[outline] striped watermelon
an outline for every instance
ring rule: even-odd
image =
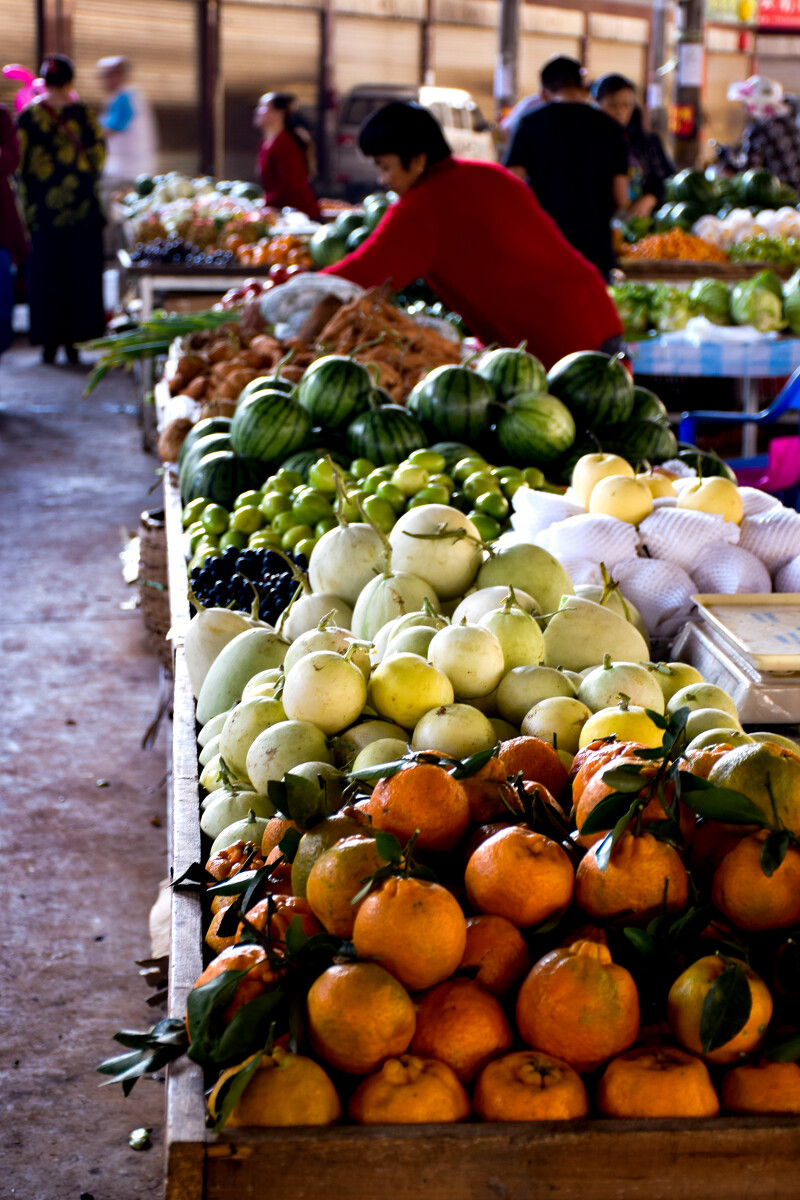
[[[500,399],[505,400],[518,392],[547,392],[547,373],[542,363],[532,355],[526,352],[523,344],[516,349],[501,348],[485,352],[477,360],[475,369],[478,374],[489,381],[495,388]]]
[[[180,463],[178,475],[179,485],[182,493],[187,481],[193,473],[201,459],[211,452],[231,449],[231,440],[228,433],[221,432],[214,434],[209,434],[194,441]]]
[[[295,392],[295,385],[279,376],[276,369],[276,373],[258,377],[246,385],[241,391],[237,400],[237,404],[241,404],[252,395],[266,391],[282,391],[290,394]]]
[[[230,435],[232,449],[240,456],[259,460],[264,463],[279,462],[301,448],[308,441],[312,427],[312,420],[309,414],[293,397],[282,391],[270,390],[254,393],[237,405],[232,421]]]
[[[187,434],[181,447],[178,459],[179,468],[192,445],[199,439],[207,435],[223,433],[229,434],[231,422],[229,417],[215,416],[202,419],[194,424]]]
[[[466,367],[446,365],[429,372],[413,389],[407,400],[407,409],[432,436],[447,439],[470,441],[480,437],[489,427],[492,421],[492,410],[496,397],[495,389],[490,382]]]
[[[634,389],[634,402],[631,416],[635,420],[645,419],[662,420],[668,420],[668,412],[665,406],[658,396],[647,388],[635,384]]]
[[[188,481],[183,503],[200,496],[231,510],[236,497],[243,492],[260,486],[264,481],[264,466],[261,462],[239,456],[230,450],[219,450],[206,455],[201,459]]]
[[[620,424],[630,418],[634,405],[633,382],[619,356],[610,356],[598,351],[572,352],[553,366],[548,374],[548,392],[563,401],[574,415],[578,429],[590,428],[597,429],[606,423]]]
[[[366,367],[349,357],[340,355],[328,355],[314,361],[307,369],[297,389],[297,400],[311,416],[314,424],[334,429],[345,426],[352,417],[365,410],[369,404],[369,394],[374,384]]]
[[[556,459],[570,447],[575,439],[575,423],[571,414],[565,405],[555,397],[540,393],[519,393],[508,401],[495,429],[498,444],[512,464],[523,466],[549,462]]]
[[[428,444],[426,436],[419,422],[403,407],[393,404],[387,404],[380,407],[373,407],[356,417],[350,424],[347,431],[347,448],[352,458],[364,457],[379,465],[400,462],[416,449],[424,448]]]
[[[638,460],[646,459],[651,462],[661,462],[675,456],[678,450],[677,439],[666,421],[646,418],[641,420],[634,420],[619,428],[619,440],[613,436],[618,431],[609,429],[608,438],[603,441],[604,450],[620,454],[635,466]]]

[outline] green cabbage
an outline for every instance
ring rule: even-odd
[[[660,283],[653,290],[650,308],[650,318],[654,328],[660,333],[683,330],[692,314],[688,291]]]
[[[651,288],[643,284],[627,283],[610,287],[609,291],[616,306],[627,339],[635,340],[645,334],[650,329],[649,306]]]
[[[796,336],[800,336],[800,270],[797,270],[787,282],[784,289],[784,314],[790,331]]]
[[[709,278],[702,278],[695,281],[689,290],[689,298],[694,312],[705,317],[709,321],[717,325],[731,325],[730,304],[730,298],[727,286],[722,280]]]
[[[769,287],[758,286],[754,278],[737,285],[733,290],[731,298],[731,311],[734,323],[738,325],[751,325],[760,332],[778,331],[786,327],[786,323],[783,317],[783,306],[781,301]]]
[[[768,268],[760,271],[749,281],[752,286],[758,288],[765,288],[771,291],[777,298],[782,300],[783,295],[782,282],[773,270]]]

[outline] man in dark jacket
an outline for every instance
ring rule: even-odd
[[[552,216],[566,237],[607,279],[614,262],[610,221],[616,212],[628,207],[628,152],[623,132],[618,123],[587,103],[588,96],[578,60],[560,56],[547,62],[541,71],[541,92],[546,104],[522,118],[514,134],[504,164],[530,185],[543,208]]]

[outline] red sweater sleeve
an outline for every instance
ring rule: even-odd
[[[428,273],[433,260],[436,237],[436,218],[434,209],[422,192],[392,205],[374,232],[358,249],[333,266],[325,268],[322,273],[339,276],[366,288],[377,287],[390,280],[395,291]]]

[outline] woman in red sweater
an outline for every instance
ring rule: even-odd
[[[267,206],[278,208],[290,207],[305,213],[316,220],[320,215],[319,207],[309,182],[308,147],[295,126],[290,110],[294,97],[285,93],[269,93],[262,96],[255,111],[254,124],[265,134],[259,152],[258,166]]]
[[[622,344],[622,326],[601,274],[567,242],[552,219],[542,210],[529,187],[500,165],[454,159],[435,117],[418,105],[392,102],[369,118],[358,135],[361,151],[375,160],[381,183],[400,195],[370,237],[355,251],[323,273],[340,276],[367,288],[389,281],[395,291],[423,277],[449,308],[459,313],[481,341],[510,347],[526,340],[528,349],[548,367],[572,351],[601,349],[614,354]]]

